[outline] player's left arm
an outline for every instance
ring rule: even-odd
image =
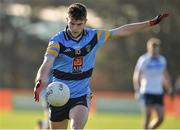
[[[165,88],[170,96],[174,95],[173,94],[173,89],[172,84],[169,73],[166,68],[163,73],[163,83]]]
[[[112,36],[126,36],[137,32],[142,31],[147,28],[149,28],[153,26],[158,24],[160,22],[166,17],[169,15],[167,14],[162,14],[160,15],[159,15],[154,18],[153,19],[142,22],[132,23],[130,24],[126,24],[117,28],[111,30],[112,32]]]

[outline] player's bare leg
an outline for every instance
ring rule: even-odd
[[[83,129],[85,125],[88,118],[89,110],[88,108],[82,105],[78,105],[76,106],[70,110],[70,114],[69,115],[71,122],[70,126],[72,130],[79,129]]]
[[[154,109],[157,115],[157,118],[152,121],[149,127],[151,129],[155,129],[160,126],[161,122],[162,123],[164,119],[164,108],[161,106],[155,106]]]
[[[68,125],[68,120],[66,118],[66,120],[59,122],[54,122],[50,121],[50,128],[51,130],[58,129],[67,129]]]
[[[144,124],[144,128],[145,130],[149,128],[149,126],[151,118],[152,111],[152,107],[148,106],[147,105],[144,109],[144,115],[145,113],[144,117],[145,115]]]

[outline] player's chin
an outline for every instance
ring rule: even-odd
[[[74,33],[71,35],[75,38],[79,36],[81,34],[79,33]]]
[[[83,32],[79,31],[75,31],[77,32],[72,32],[72,35],[74,36],[78,36]]]

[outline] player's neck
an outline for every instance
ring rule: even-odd
[[[154,54],[150,53],[148,54],[152,57],[159,57],[159,54]]]
[[[68,35],[74,40],[78,41],[82,36],[83,32],[83,30],[78,36],[74,37],[71,33],[70,30],[67,30]]]

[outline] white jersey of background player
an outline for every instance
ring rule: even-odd
[[[166,68],[166,59],[161,55],[160,54],[160,40],[156,38],[152,38],[148,40],[147,45],[147,53],[143,55],[139,58],[136,66],[135,69],[133,77],[134,88],[137,96],[138,94],[142,102],[143,101],[144,108],[143,110],[145,118],[144,125],[144,129],[154,129],[158,127],[163,121],[164,117],[164,102],[163,104],[164,90],[163,88],[164,86],[170,95],[172,92],[172,86],[170,80],[169,75]],[[154,119],[155,120],[151,120],[153,112],[154,111],[155,111],[157,115]]]
[[[152,57],[149,53],[145,53],[147,54],[142,55],[139,59],[137,63],[136,69],[141,73],[140,88],[140,93],[145,94],[143,93],[158,94],[162,94],[163,92],[163,82],[162,77],[163,79],[163,74],[166,68],[166,60],[164,56],[160,55],[156,56],[158,57]]]

